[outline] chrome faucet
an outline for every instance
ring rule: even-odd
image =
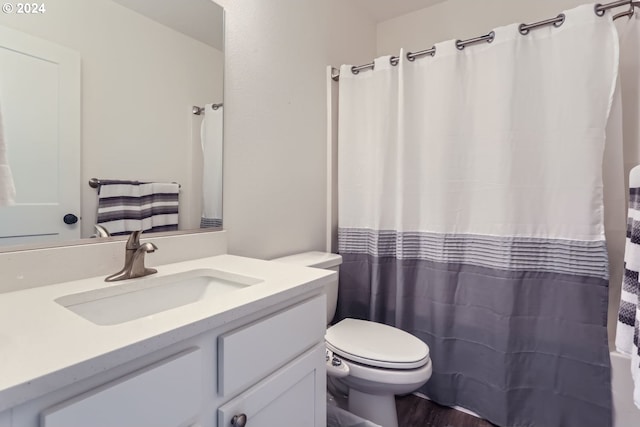
[[[146,268],[144,262],[146,253],[152,253],[158,249],[156,245],[149,242],[142,244],[139,241],[142,231],[133,231],[126,242],[125,251],[125,263],[122,270],[105,278],[105,282],[110,282],[146,276],[152,274],[157,273],[157,269]]]
[[[90,237],[100,238],[107,237],[111,237],[111,235],[109,231],[104,227],[98,224],[95,224],[94,227],[97,233]]]

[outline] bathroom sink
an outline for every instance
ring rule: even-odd
[[[227,293],[260,283],[261,279],[213,269],[200,269],[162,277],[152,276],[139,279],[133,279],[114,285],[106,285],[99,289],[67,295],[56,299],[55,302],[97,325],[114,325],[141,318],[196,302],[208,297],[216,298]]]

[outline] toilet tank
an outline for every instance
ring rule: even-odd
[[[312,251],[274,259],[272,261],[287,263],[302,266],[325,269],[339,272],[339,267],[342,262],[342,258],[340,255],[331,253]],[[325,286],[325,291],[327,298],[327,324],[329,324],[335,315],[338,295],[338,277]]]

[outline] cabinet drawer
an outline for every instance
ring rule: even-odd
[[[138,427],[143,426],[164,427],[177,427],[196,418],[201,409],[203,400],[203,358],[200,350],[194,348],[153,365],[48,409],[41,414],[41,427]]]
[[[246,416],[247,426],[270,427],[274,426],[283,427],[326,427],[326,377],[324,366],[325,348],[324,344],[319,344],[295,360],[218,409],[218,427],[231,427],[233,416]]]
[[[259,380],[319,342],[323,341],[326,328],[326,310],[325,305],[326,297],[322,295],[281,312],[220,336],[218,340],[218,392],[223,395],[231,394]]]

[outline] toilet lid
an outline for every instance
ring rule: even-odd
[[[348,318],[341,321],[327,330],[325,337],[327,347],[338,355],[350,360],[372,366],[395,369],[413,369],[418,368],[426,364],[429,358],[429,348],[424,342],[412,335],[397,328],[374,322]]]

